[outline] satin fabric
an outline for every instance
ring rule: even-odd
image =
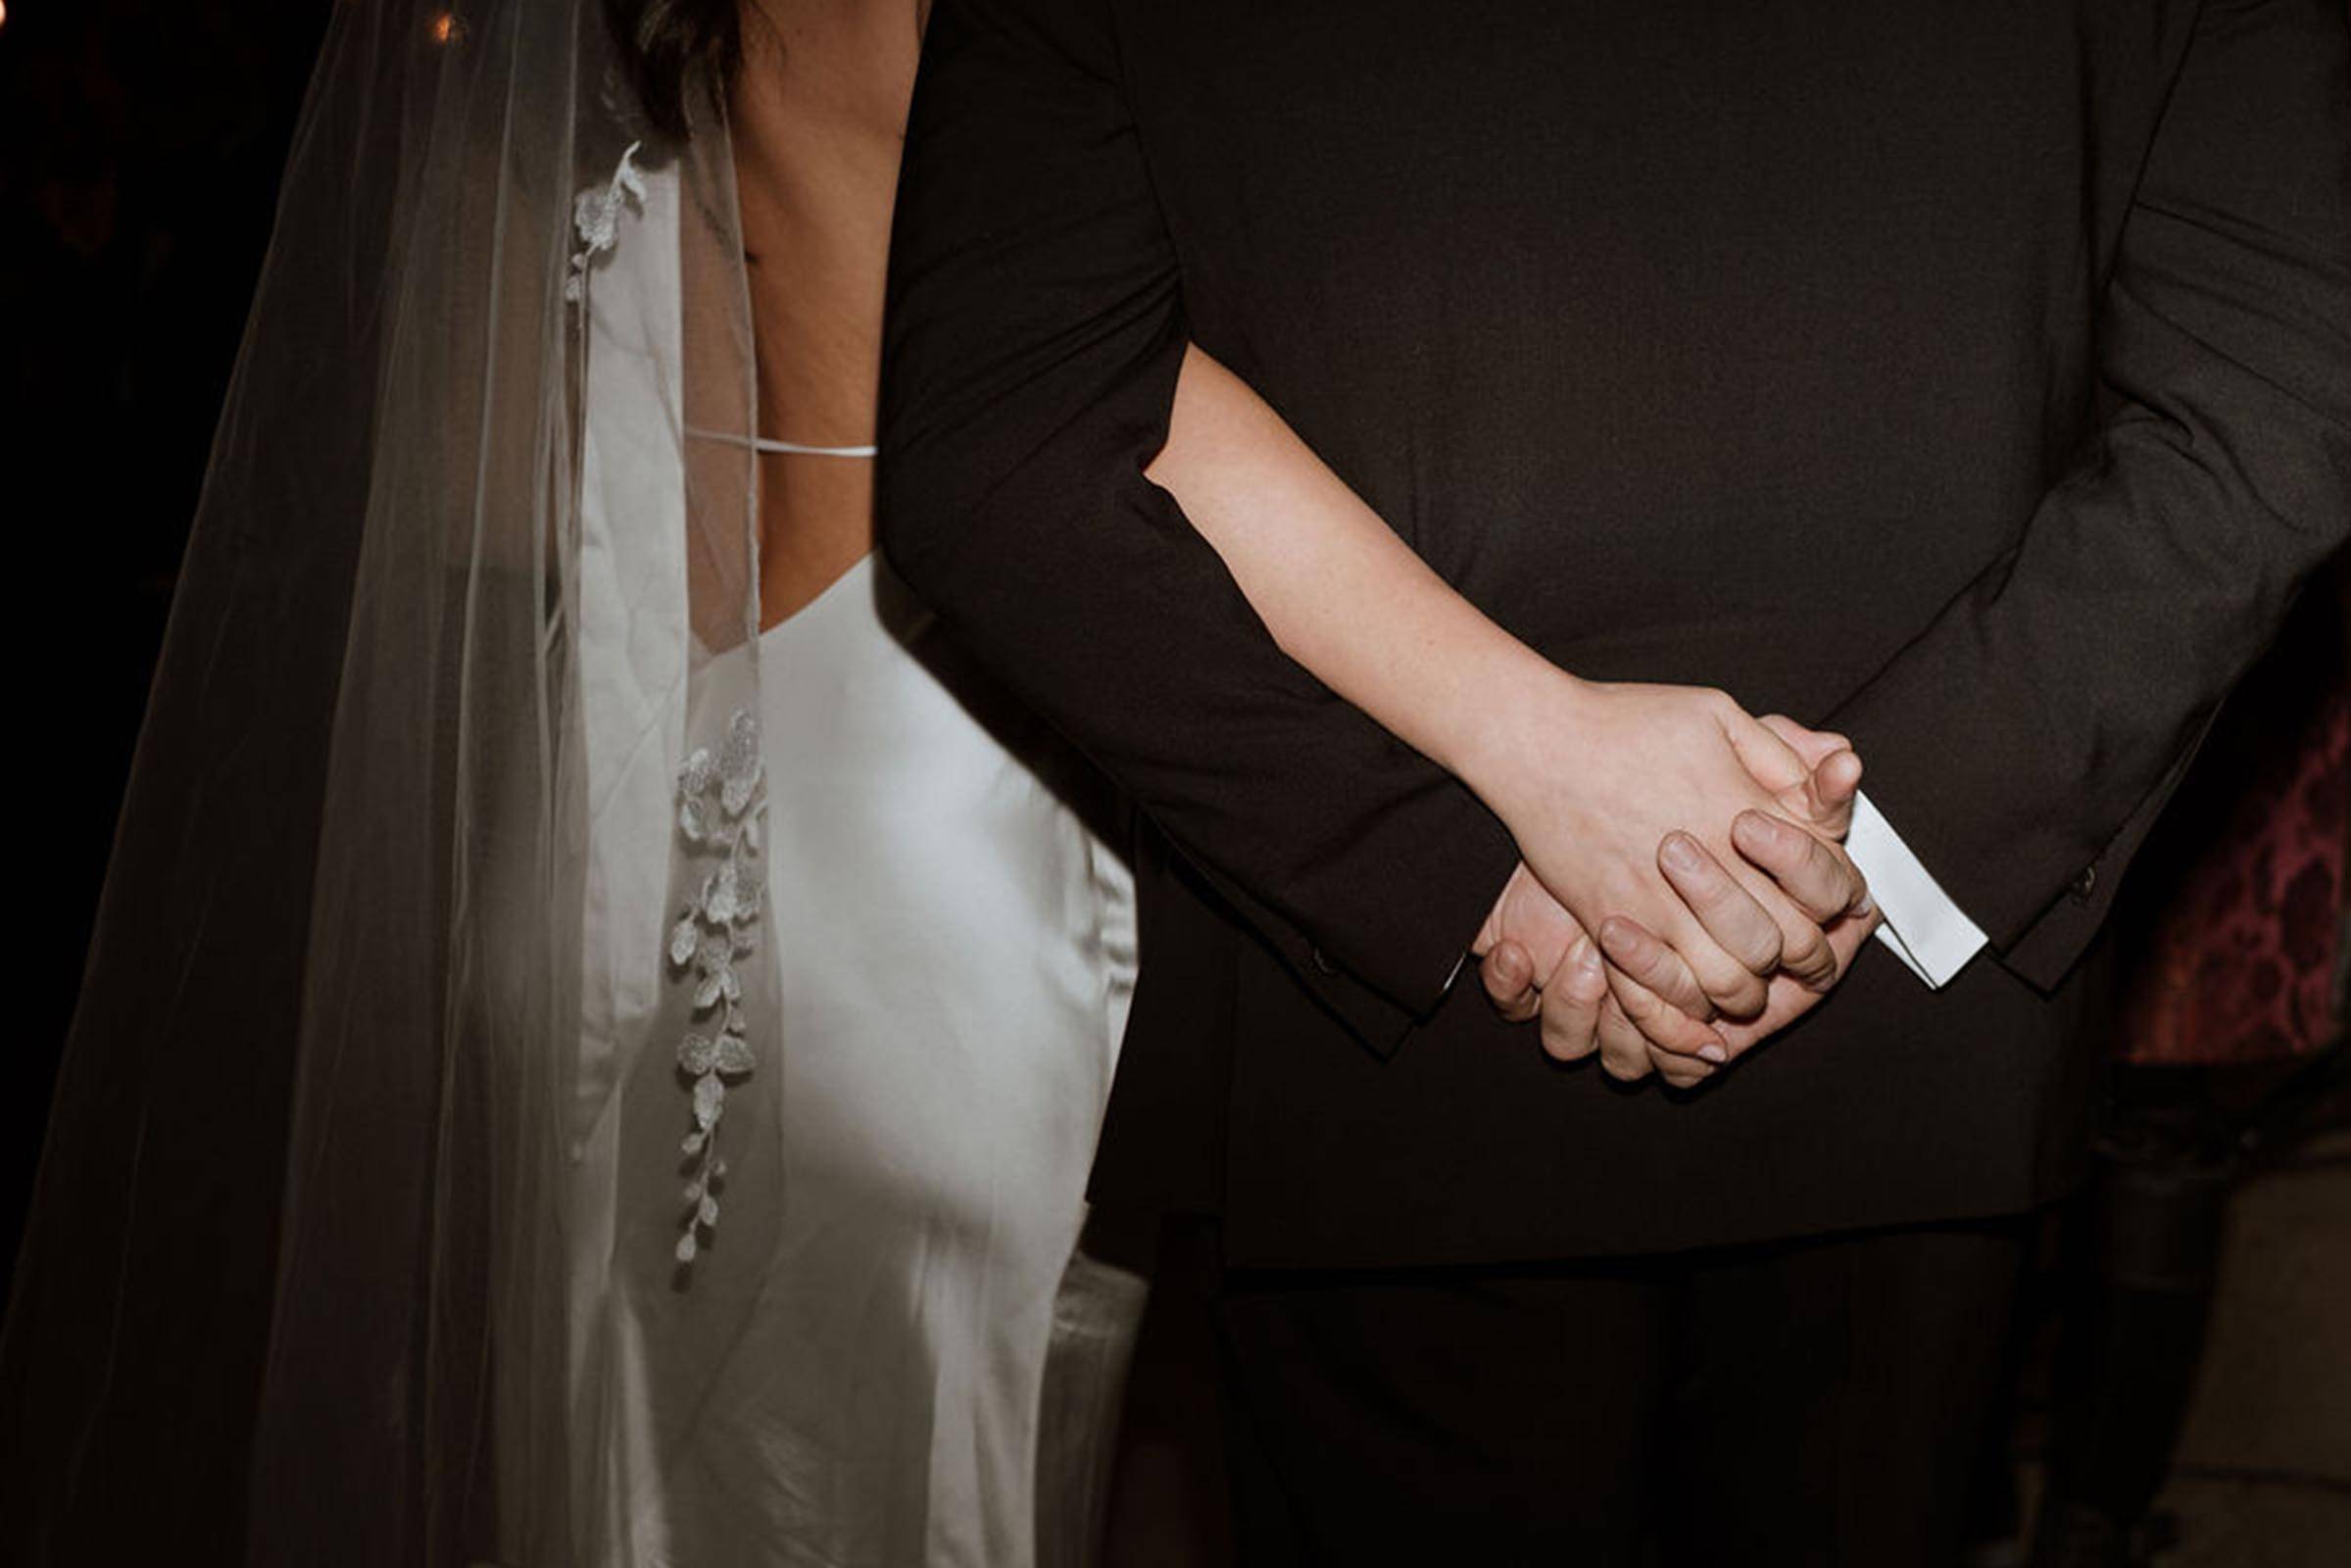
[[[1116,831],[1090,773],[1038,724],[964,665],[887,567],[870,556],[758,641],[680,654],[664,630],[686,618],[689,595],[662,522],[682,475],[636,437],[691,395],[661,375],[699,309],[677,268],[678,184],[656,169],[600,279],[590,360],[582,553],[592,857],[579,1102],[569,1219],[576,1492],[591,1512],[589,1561],[624,1565],[1076,1563],[1087,1559],[1142,1283],[1078,1253],[1084,1185],[1132,991],[1136,957],[1132,877],[1103,836]],[[730,1085],[712,1147],[727,1162],[718,1217],[689,1265],[675,1259],[694,1121],[688,1084],[664,1046],[700,1024],[664,950],[677,900],[666,848],[678,785],[663,760],[728,732],[740,713],[757,717],[765,795],[758,852],[765,895],[743,983],[774,994],[752,1010],[757,1066]]]

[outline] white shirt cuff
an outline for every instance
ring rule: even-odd
[[[1864,794],[1857,797],[1845,848],[1885,917],[1876,934],[1928,987],[1940,989],[1987,943],[1984,933],[1947,895]]]

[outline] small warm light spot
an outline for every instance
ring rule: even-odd
[[[429,33],[435,43],[445,45],[461,40],[465,34],[465,24],[453,11],[442,11],[434,15],[429,24]]]

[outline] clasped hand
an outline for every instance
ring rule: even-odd
[[[1862,878],[1842,849],[1862,765],[1846,740],[1777,716],[1754,718],[1724,693],[1693,687],[1589,683],[1561,673],[1491,729],[1492,743],[1463,775],[1511,829],[1523,858],[1473,946],[1487,991],[1506,1017],[1541,1020],[1544,1050],[1563,1060],[1598,1054],[1605,1071],[1626,1081],[1656,1073],[1677,1086],[1690,1087],[1809,1009],[1837,983],[1879,918]]]

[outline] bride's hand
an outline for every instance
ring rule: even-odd
[[[1548,669],[1540,686],[1495,710],[1475,757],[1463,759],[1461,774],[1510,828],[1532,872],[1587,932],[1601,932],[1611,917],[1629,921],[1659,938],[1687,970],[1692,987],[1674,996],[1703,1025],[1718,1014],[1754,1019],[1767,1005],[1766,978],[1785,969],[1802,984],[1826,984],[1839,967],[1820,926],[1769,878],[1735,853],[1730,824],[1743,810],[1758,810],[1804,829],[1849,870],[1835,842],[1846,828],[1860,764],[1840,740],[1779,719],[1757,720],[1722,692],[1696,687],[1591,683]],[[1717,894],[1736,908],[1695,909],[1674,886],[1706,858],[1729,870]],[[1686,1033],[1658,1044],[1690,1053],[1698,1048]]]

